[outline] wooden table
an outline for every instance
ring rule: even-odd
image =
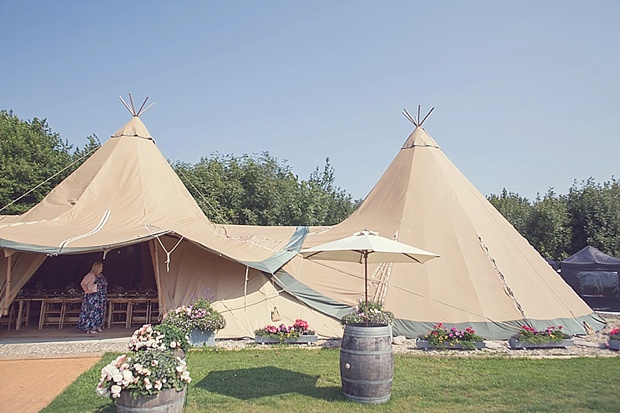
[[[107,314],[105,315],[108,328],[115,324],[120,324],[125,326],[125,328],[131,328],[132,324],[137,323],[150,323],[153,318],[157,316],[153,311],[157,311],[158,299],[156,295],[150,297],[146,296],[128,294],[119,297],[108,294],[107,303]],[[82,295],[75,296],[41,295],[40,296],[20,297],[15,299],[14,302],[18,310],[16,320],[16,330],[20,330],[22,326],[28,327],[30,323],[31,308],[39,306],[39,329],[43,329],[44,306],[46,302],[52,300],[60,302],[63,310],[60,318],[64,317],[64,309],[71,304],[82,304]],[[122,316],[115,321],[113,316],[122,314]],[[59,329],[64,323],[60,320]],[[142,307],[139,312],[137,310],[140,305]]]

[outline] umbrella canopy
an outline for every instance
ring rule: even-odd
[[[397,263],[405,263],[412,262],[423,263],[439,255],[390,239],[380,236],[375,232],[365,230],[348,237],[303,250],[300,252],[303,257],[308,259],[366,263],[383,263],[388,262]]]
[[[439,255],[390,239],[379,236],[377,232],[365,230],[348,237],[323,244],[300,251],[301,255],[307,259],[352,262],[364,263],[365,295],[365,311],[366,323],[368,326],[368,293],[367,268],[368,262],[373,263],[423,263],[433,258],[439,257]]]

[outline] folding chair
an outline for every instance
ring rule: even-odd
[[[41,329],[45,326],[50,325],[57,325],[60,330],[62,327],[62,321],[65,307],[63,298],[45,298],[42,302],[39,320],[39,324],[38,328]]]

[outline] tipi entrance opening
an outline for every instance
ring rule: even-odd
[[[61,329],[76,325],[83,291],[79,285],[83,277],[91,268],[94,261],[102,261],[104,265],[104,274],[108,282],[108,306],[105,323],[108,328],[115,325],[127,328],[148,322],[156,322],[159,316],[158,295],[153,267],[148,243],[141,243],[112,250],[105,255],[101,252],[53,256],[49,256],[20,291],[14,304],[18,305],[22,301],[22,325],[36,326],[40,328],[55,327]],[[47,302],[58,301],[56,312],[54,306]]]

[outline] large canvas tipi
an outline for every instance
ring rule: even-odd
[[[422,127],[416,127],[384,174],[358,209],[343,222],[330,228],[313,231],[306,237],[303,247],[307,248],[347,236],[364,229],[376,231],[383,236],[436,253],[441,256],[422,265],[394,264],[375,265],[369,272],[374,299],[384,301],[387,309],[393,311],[396,317],[395,332],[412,338],[426,333],[437,323],[464,329],[471,326],[483,337],[498,339],[510,338],[523,324],[541,328],[561,325],[567,334],[584,334],[588,328],[599,329],[604,323],[544,260],[538,253],[461,173]],[[360,266],[353,264],[325,261],[318,263],[296,258],[275,275],[281,285],[308,304],[337,316],[349,310],[342,307],[343,302],[353,307],[361,297]]]
[[[204,215],[157,147],[139,116],[135,116],[106,142],[81,166],[47,195],[41,202],[23,215],[0,217],[0,316],[4,315],[20,290],[38,270],[55,279],[45,281],[58,289],[64,289],[70,280],[76,286],[95,260],[104,260],[105,270],[111,288],[116,284],[150,283],[158,291],[160,312],[164,312],[207,295],[215,300],[215,306],[227,320],[227,327],[218,333],[218,337],[252,337],[255,330],[271,322],[271,314],[276,307],[283,316],[282,322],[292,324],[296,318],[286,319],[287,315],[307,320],[321,336],[335,336],[341,331],[338,321],[302,303],[294,297],[281,290],[266,277],[297,253],[293,252],[306,230],[290,227],[269,228],[224,226],[211,223]],[[85,263],[75,271],[75,263]]]

